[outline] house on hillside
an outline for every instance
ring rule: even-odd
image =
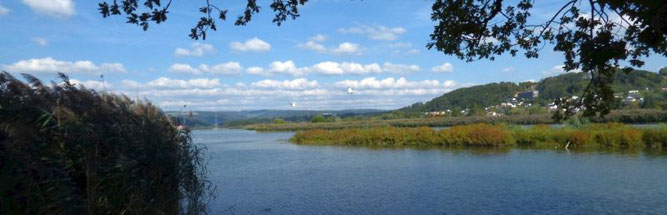
[[[427,116],[446,116],[446,115],[451,113],[451,110],[447,109],[449,110],[441,111],[435,111],[425,112],[424,114]]]
[[[539,93],[539,91],[535,90],[533,91],[518,92],[518,93],[514,96],[520,100],[533,100],[538,97]]]
[[[558,111],[558,107],[555,103],[551,103],[547,105],[547,111],[550,112]]]

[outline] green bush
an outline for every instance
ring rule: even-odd
[[[24,75],[29,84],[17,80],[4,71],[0,76],[0,185],[0,214],[198,214],[206,210],[205,201],[212,194],[202,159],[203,150],[192,143],[188,130],[178,130],[167,116],[158,108],[149,103],[133,101],[124,96],[111,95],[73,86],[65,75],[60,74],[64,83],[46,86],[32,76]]]

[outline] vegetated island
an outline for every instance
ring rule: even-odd
[[[491,125],[482,123],[463,125],[437,130],[433,128],[425,127],[414,128],[380,127],[357,129],[326,130],[316,129],[296,132],[290,141],[297,144],[324,145],[377,146],[387,147],[408,146],[498,146],[544,148],[577,149],[591,148],[595,149],[614,148],[645,149],[656,149],[661,150],[667,147],[667,125],[662,125],[643,128],[634,127],[619,123],[589,124],[575,124],[557,128],[547,125],[537,125],[529,128],[502,124]]]

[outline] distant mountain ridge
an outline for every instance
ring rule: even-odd
[[[557,98],[576,96],[580,96],[588,82],[589,77],[587,73],[568,73],[557,76],[550,77],[543,79],[538,82],[523,82],[519,83],[509,82],[492,83],[457,89],[442,95],[424,103],[416,103],[410,106],[399,109],[398,111],[409,112],[418,112],[439,111],[458,108],[463,109],[477,107],[486,107],[499,104],[505,101],[509,98],[514,97],[516,93],[535,90],[539,92],[536,102],[543,105],[552,101]],[[615,82],[612,86],[615,93],[622,93],[632,90],[657,89],[659,90],[667,86],[667,77],[654,72],[639,70],[634,70],[626,74],[623,72],[617,72]]]

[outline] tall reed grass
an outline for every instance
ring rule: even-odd
[[[135,102],[124,96],[111,95],[73,86],[65,75],[60,74],[63,83],[53,83],[48,87],[32,76],[24,75],[28,83],[21,82],[8,73],[2,72],[0,76],[0,214],[199,214],[205,211],[207,200],[212,194],[203,162],[203,149],[193,144],[188,130],[177,130],[169,118],[158,108],[146,102]]]
[[[380,127],[357,129],[324,130],[318,129],[296,132],[291,141],[297,144],[355,145],[374,146],[404,146],[427,145],[458,146],[510,146],[533,147],[566,147],[570,148],[587,147],[622,148],[641,148],[645,147],[656,148],[667,147],[667,127],[663,126],[652,128],[636,128],[619,123],[591,124],[580,126],[576,128],[570,127],[556,128],[546,125],[538,125],[527,128],[502,124],[493,125],[480,123],[479,124],[463,125],[437,130],[427,127],[412,128]]]

